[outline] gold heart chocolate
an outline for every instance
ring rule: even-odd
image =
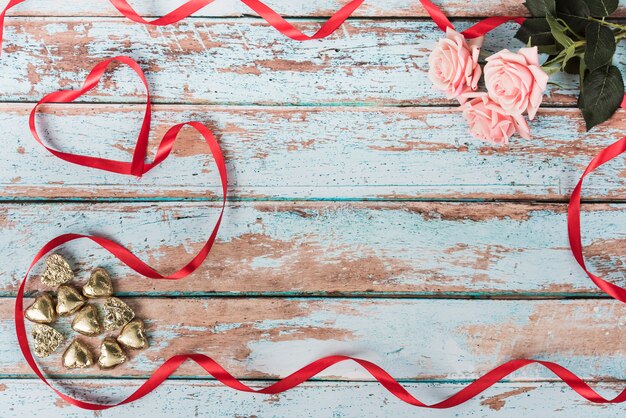
[[[125,303],[119,299],[114,297],[109,297],[104,303],[104,311],[105,313],[103,322],[105,330],[110,331],[123,327],[125,325],[134,318],[135,314],[133,310]]]
[[[108,337],[103,340],[100,350],[100,355],[98,360],[98,364],[101,369],[107,369],[112,368],[126,361],[127,357],[121,346],[118,343],[113,337]]]
[[[93,365],[93,356],[89,348],[80,341],[75,339],[66,350],[63,355],[62,360],[64,366],[71,369],[78,368],[84,368],[89,367]]]
[[[82,288],[84,295],[89,298],[107,297],[113,295],[113,288],[111,279],[107,271],[102,268],[96,268],[91,273],[89,281]]]
[[[145,332],[144,323],[139,319],[135,319],[130,322],[124,326],[120,334],[117,338],[117,341],[126,347],[134,349],[142,349],[148,346],[148,342],[147,337]]]
[[[63,316],[67,316],[72,314],[79,310],[85,303],[85,298],[77,289],[69,285],[64,285],[58,286],[57,293],[57,301],[56,310],[59,315]]]
[[[48,356],[55,351],[64,340],[63,335],[53,328],[47,325],[37,324],[32,330],[32,336],[35,343],[34,346],[34,352],[37,357],[43,358]]]
[[[65,259],[65,258],[58,254],[53,254],[46,258],[46,262],[47,266],[40,280],[46,285],[55,287],[70,281],[74,278],[74,273],[69,264]]]
[[[81,309],[77,313],[72,322],[72,328],[76,331],[87,336],[95,336],[101,333],[102,329],[98,316],[98,312],[97,307],[91,304],[87,304]]]
[[[48,293],[44,293],[36,297],[35,301],[25,310],[24,315],[26,319],[36,323],[46,323],[46,324],[54,322],[56,318],[56,312],[53,297]]]

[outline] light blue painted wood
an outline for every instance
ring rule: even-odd
[[[389,292],[401,294],[448,294],[470,292],[483,295],[520,292],[524,295],[594,293],[599,292],[574,260],[567,242],[565,205],[547,205],[456,203],[299,203],[233,203],[228,206],[215,249],[194,277],[209,279],[159,283],[156,287],[120,265],[110,254],[87,241],[69,243],[65,251],[82,275],[98,264],[106,265],[116,277],[128,277],[117,286],[121,292],[211,292],[252,294],[270,292],[289,294],[336,292]],[[6,262],[0,263],[0,289],[7,294],[13,294],[36,250],[53,237],[66,232],[101,234],[110,237],[132,249],[139,257],[163,271],[175,271],[203,245],[218,214],[217,203],[160,202],[139,204],[44,204],[28,205],[6,204],[0,206],[0,253]],[[624,240],[626,217],[624,205],[595,205],[583,214],[585,252],[590,268],[608,280],[623,284],[620,253]]]
[[[177,27],[151,28],[120,18],[100,18],[86,22],[84,18],[7,18],[5,32],[5,59],[0,61],[0,89],[3,101],[36,101],[45,94],[62,87],[79,86],[92,66],[103,59],[121,53],[134,58],[145,66],[155,102],[165,103],[315,105],[437,105],[453,103],[434,89],[427,76],[427,58],[435,43],[443,34],[431,21],[393,20],[352,20],[330,39],[305,43],[286,41],[284,36],[257,19],[195,19],[182,21]],[[103,102],[143,101],[143,87],[132,71],[124,68],[114,74],[98,94],[81,100]],[[577,77],[560,74],[551,79],[556,83],[549,86],[547,103],[574,105],[578,87]],[[492,31],[483,47],[486,55],[504,48],[517,49],[523,45],[513,38],[517,26],[511,23]],[[624,43],[620,43],[615,60],[620,69],[624,69]],[[319,22],[303,21],[300,26],[308,32],[318,28]],[[459,21],[459,29],[470,26],[474,21]]]
[[[534,126],[534,140],[501,152],[467,143],[464,128],[450,115],[451,109],[396,109],[392,105],[450,104],[432,91],[424,73],[427,51],[440,34],[428,20],[352,20],[331,40],[307,44],[289,42],[257,19],[188,19],[177,28],[149,29],[120,18],[10,18],[4,54],[0,63],[0,101],[33,101],[60,86],[75,87],[97,59],[124,51],[146,65],[157,101],[174,103],[344,105],[349,108],[250,108],[164,107],[159,117],[168,124],[194,116],[211,121],[223,136],[233,180],[233,195],[244,199],[483,198],[503,197],[564,199],[591,155],[624,131],[620,119],[574,143],[581,133],[580,119],[570,110],[548,110]],[[570,258],[565,235],[563,206],[489,205],[484,206],[437,204],[312,204],[248,203],[230,205],[220,246],[203,272],[174,286],[136,280],[98,251],[79,246],[66,249],[85,271],[95,264],[109,263],[125,294],[207,295],[211,291],[291,295],[339,290],[354,295],[375,288],[375,294],[434,295],[579,295],[595,291]],[[623,385],[626,360],[623,344],[623,306],[611,300],[540,301],[345,299],[238,299],[201,297],[186,299],[130,298],[140,315],[148,319],[153,346],[112,375],[127,376],[145,375],[173,351],[209,351],[241,377],[268,378],[293,371],[301,361],[341,351],[378,361],[397,377],[437,379],[438,384],[410,383],[411,388],[432,402],[461,387],[457,380],[470,379],[511,357],[530,356],[559,361],[585,377],[623,380],[600,385],[600,390],[615,393]],[[504,383],[468,405],[448,412],[417,412],[388,397],[377,385],[361,382],[316,382],[285,395],[268,398],[233,393],[209,381],[172,380],[150,400],[104,416],[190,415],[208,407],[206,415],[245,415],[380,416],[417,414],[428,416],[618,416],[624,408],[589,406],[560,384]],[[215,204],[156,203],[152,205],[0,205],[0,286],[4,295],[11,295],[36,245],[68,229],[101,232],[129,244],[150,262],[171,269],[207,235],[191,221],[212,222]],[[19,123],[28,106],[10,103],[0,109],[0,129],[10,156],[0,161],[0,199],[159,197],[163,198],[200,197],[212,186],[204,148],[185,148],[172,162],[175,175],[160,172],[140,185],[62,165],[37,151]],[[0,416],[86,416],[55,401],[48,389],[33,380],[7,377],[31,377],[16,348],[12,319],[13,299],[0,297]],[[622,206],[596,206],[584,219],[593,268],[621,283],[619,251],[624,240]],[[137,114],[128,107],[94,106],[95,119],[75,115],[63,118],[77,129],[78,137],[53,143],[110,154],[105,144],[110,134],[123,139]],[[623,198],[623,163],[619,161],[588,182],[587,197]],[[140,91],[127,71],[116,71],[95,101],[140,102]],[[91,5],[31,1],[21,11],[25,16],[41,5],[43,14],[111,13],[107,2]],[[129,392],[136,380],[98,380],[71,382],[99,400]],[[420,16],[416,1],[387,0],[362,15]],[[337,8],[333,1],[274,4],[286,14],[323,15]],[[492,13],[494,2],[441,2],[453,15]],[[572,105],[577,86],[573,79],[559,79],[548,105]],[[512,24],[489,37],[485,50],[514,47]],[[242,10],[233,1],[201,12],[205,15],[238,15]],[[324,378],[363,379],[363,373],[348,367],[331,370]],[[140,10],[159,15],[174,4],[136,2]],[[513,378],[544,379],[552,375],[530,368]],[[116,140],[117,156],[128,157],[127,143]],[[281,189],[268,187],[268,175],[288,185]],[[45,121],[52,134],[62,126],[55,117]],[[311,32],[319,21],[295,19]],[[49,370],[64,373],[55,357],[50,359]],[[328,155],[337,154],[348,164],[329,163]],[[198,370],[185,367],[181,375],[198,378]],[[339,142],[327,140],[334,129],[343,132]],[[518,0],[506,4],[506,11],[521,9]],[[624,67],[623,46],[619,47],[617,64]],[[93,369],[90,378],[112,376]],[[186,314],[163,317],[163,310]],[[88,122],[97,129],[87,136]]]
[[[70,16],[120,16],[119,12],[106,1],[93,2],[89,4],[79,2],[63,3],[55,5],[45,0],[30,0],[13,8],[11,14],[17,15]],[[505,2],[494,0],[473,0],[469,1],[447,0],[438,0],[437,4],[446,10],[452,16],[465,16],[488,15],[495,13],[517,15],[527,13],[519,0],[510,0]],[[403,16],[427,16],[425,10],[417,0],[382,0],[374,1],[368,0],[352,14],[356,17]],[[283,16],[327,16],[344,5],[347,1],[329,0],[318,0],[314,2],[303,0],[264,0],[264,3],[272,7]],[[234,16],[251,15],[255,13],[239,0],[217,0],[192,15],[196,17],[207,16]],[[170,0],[166,2],[156,2],[149,0],[134,0],[130,3],[138,13],[144,16],[161,16],[183,4],[188,0]],[[0,5],[6,4],[8,0],[0,0]],[[620,0],[621,4],[626,5],[625,0]]]
[[[473,416],[488,418],[505,416],[512,418],[538,417],[569,418],[576,416],[591,416],[601,418],[613,418],[625,413],[622,405],[595,405],[582,400],[564,385],[547,383],[511,383],[499,384],[487,391],[477,399],[454,409],[442,410],[418,409],[404,404],[390,395],[379,386],[371,383],[308,383],[288,393],[274,396],[257,395],[235,392],[211,382],[183,381],[168,381],[153,394],[141,401],[111,410],[99,412],[97,416],[108,418],[133,416],[139,418],[166,417],[221,417],[244,416],[275,417],[297,416],[324,417],[365,417],[414,416],[440,418]],[[4,418],[31,416],[62,417],[74,418],[95,416],[93,412],[82,411],[55,398],[51,390],[34,380],[3,380],[0,393],[0,403],[5,406]],[[104,380],[98,381],[61,381],[60,386],[76,388],[80,395],[101,401],[120,399],[139,384],[135,381]],[[460,389],[463,384],[423,384],[411,383],[405,385],[409,391],[425,401],[435,402]],[[622,383],[602,383],[594,386],[600,393],[610,396],[623,388]],[[254,387],[261,387],[271,382],[253,382]]]
[[[583,135],[584,124],[577,109],[544,109],[532,124],[533,137],[530,142],[516,137],[508,147],[493,148],[470,138],[462,116],[453,109],[409,108],[327,108],[156,106],[154,115],[152,153],[165,130],[174,124],[188,120],[199,120],[211,127],[220,140],[227,160],[230,197],[242,199],[495,199],[567,199],[583,168],[601,149],[624,135],[626,122],[622,111],[610,122]],[[0,105],[0,136],[8,152],[0,154],[0,199],[49,198],[130,198],[134,197],[187,198],[216,198],[220,183],[206,145],[194,130],[185,131],[175,146],[174,155],[139,181],[135,178],[70,165],[49,154],[32,139],[27,122],[31,105]],[[143,110],[141,105],[69,105],[52,107],[38,118],[38,128],[50,145],[66,151],[130,161]],[[615,159],[585,181],[584,197],[596,199],[624,199],[626,195],[626,160]]]
[[[61,3],[54,5],[45,0],[30,0],[12,9],[11,14],[25,16],[121,16],[107,1],[93,2],[89,4],[79,2]],[[528,15],[527,10],[522,6],[523,0],[471,0],[467,1],[453,0],[437,0],[436,2],[448,15],[456,17],[486,15]],[[367,0],[353,13],[353,17],[378,17],[382,16],[421,17],[427,16],[426,11],[417,0]],[[283,16],[327,16],[348,2],[336,0],[318,0],[314,2],[303,0],[264,0],[264,3],[270,6]],[[198,17],[254,15],[254,12],[239,0],[217,0],[192,15]],[[166,2],[156,2],[149,0],[133,0],[131,4],[141,16],[161,16],[183,4],[188,0],[170,0]],[[626,1],[620,0],[620,8],[613,16],[623,16]],[[6,4],[9,0],[0,0],[0,5]]]
[[[150,341],[149,349],[131,353],[131,360],[110,371],[96,369],[68,370],[61,366],[61,354],[70,341],[66,342],[56,354],[38,361],[44,371],[58,377],[111,377],[148,376],[166,359],[176,354],[198,352],[211,356],[236,377],[249,379],[271,379],[289,374],[315,359],[328,355],[343,354],[366,359],[377,363],[395,377],[404,380],[451,381],[474,379],[513,358],[532,358],[557,362],[585,379],[626,381],[626,348],[623,343],[626,306],[611,300],[458,300],[305,298],[231,298],[163,299],[127,298],[127,302],[145,322]],[[3,377],[33,377],[13,338],[3,337],[0,341],[0,372]],[[370,375],[354,363],[342,363],[320,374],[319,378],[330,380],[371,380]],[[14,336],[13,301],[2,297],[0,301],[0,329],[3,336]],[[511,378],[517,380],[556,379],[552,373],[536,365],[516,372]],[[207,375],[192,363],[181,366],[177,375],[206,379]],[[68,318],[63,318],[54,325],[68,338],[73,335]],[[84,340],[97,350],[102,337],[86,338]]]

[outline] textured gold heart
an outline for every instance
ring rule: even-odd
[[[148,340],[146,335],[143,321],[139,319],[135,319],[130,322],[124,326],[120,334],[117,338],[117,341],[123,345],[129,348],[138,349],[142,349],[148,346]]]
[[[125,325],[134,318],[135,314],[133,310],[125,303],[119,299],[114,297],[109,297],[104,304],[104,309],[105,313],[103,322],[105,330],[110,331],[120,328]]]
[[[112,368],[126,361],[127,357],[123,349],[113,337],[108,337],[103,340],[100,349],[100,355],[98,360],[98,364],[101,369],[107,369]]]
[[[107,297],[113,295],[113,288],[111,279],[107,271],[102,268],[96,268],[91,273],[89,281],[82,288],[84,295],[89,298]]]
[[[85,298],[77,289],[69,285],[60,285],[57,290],[57,301],[56,310],[59,315],[63,316],[67,316],[72,314],[79,310],[85,303]]]
[[[48,356],[55,351],[64,340],[63,335],[53,328],[47,325],[37,324],[32,328],[32,336],[35,343],[34,348],[35,355],[38,357],[43,358]]]
[[[47,266],[40,280],[46,285],[55,287],[65,283],[73,279],[74,277],[74,273],[69,264],[65,259],[65,258],[58,254],[53,254],[46,258],[46,262]]]
[[[53,297],[48,293],[44,293],[36,297],[35,301],[25,310],[24,315],[30,321],[37,323],[49,323],[54,322],[57,317]]]
[[[74,369],[75,368],[84,368],[89,367],[93,365],[93,356],[91,352],[88,347],[79,340],[75,339],[65,351],[62,358],[63,364],[66,368]]]
[[[95,336],[101,333],[102,329],[98,316],[98,312],[97,307],[91,304],[87,304],[81,309],[77,313],[72,322],[72,328],[76,331],[84,335],[91,336]]]

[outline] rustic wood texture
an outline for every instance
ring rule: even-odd
[[[611,300],[531,301],[479,300],[352,299],[212,298],[174,299],[134,298],[125,300],[146,323],[146,331],[150,338],[150,348],[137,352],[131,352],[132,360],[110,371],[101,371],[96,368],[69,371],[61,366],[59,353],[38,361],[46,372],[54,375],[101,377],[148,376],[164,360],[177,353],[200,352],[212,357],[237,377],[267,379],[285,376],[319,357],[332,354],[346,354],[373,360],[399,379],[428,380],[473,379],[512,358],[529,357],[559,362],[586,379],[599,380],[623,379],[626,359],[624,322],[626,307]],[[13,340],[5,338],[0,341],[0,367],[3,374],[33,376]],[[340,364],[322,373],[317,378],[335,380],[371,380],[370,376],[356,365]],[[536,366],[517,371],[514,380],[556,379],[552,373]],[[9,330],[13,321],[13,302],[3,298],[0,302],[0,328]],[[203,377],[204,371],[193,363],[186,363],[176,372],[178,376]],[[54,326],[66,336],[75,335],[69,327],[69,320],[65,317]],[[80,337],[85,342],[98,348],[99,338]]]
[[[322,355],[349,354],[377,361],[424,401],[437,402],[503,361],[522,356],[561,362],[609,396],[626,386],[625,306],[603,296],[573,261],[566,236],[566,200],[591,157],[626,132],[624,112],[587,134],[576,106],[577,78],[555,76],[528,142],[515,137],[509,147],[491,147],[470,139],[455,104],[433,89],[426,76],[428,51],[441,35],[417,0],[368,1],[333,37],[319,42],[297,43],[283,37],[237,0],[219,0],[177,25],[160,28],[142,26],[122,17],[106,0],[73,2],[29,0],[9,12],[0,67],[0,131],[5,150],[0,157],[0,416],[92,416],[64,403],[36,379],[22,359],[14,337],[13,311],[15,290],[36,249],[59,233],[100,233],[130,247],[143,260],[165,272],[172,272],[199,249],[218,215],[218,178],[205,144],[192,130],[184,131],[170,159],[141,180],[71,166],[48,155],[32,140],[26,123],[32,104],[51,91],[78,87],[90,68],[102,59],[121,54],[136,58],[146,70],[156,104],[151,149],[170,125],[196,119],[213,128],[225,152],[230,178],[229,203],[214,251],[196,274],[177,282],[145,280],[118,264],[108,253],[82,241],[60,249],[76,267],[80,283],[97,264],[110,269],[118,292],[146,321],[152,345],[118,370],[71,372],[61,367],[59,353],[41,362],[44,370],[59,378],[58,387],[81,398],[105,402],[119,400],[170,355],[184,351],[208,353],[236,375],[260,387]],[[597,406],[584,401],[544,370],[531,366],[456,410],[418,411],[396,400],[354,365],[335,366],[315,381],[282,395],[268,397],[237,393],[208,379],[198,367],[189,364],[147,400],[106,412],[102,416],[360,416],[613,417],[624,413],[624,406]],[[73,105],[48,105],[38,119],[39,130],[54,148],[129,160],[145,94],[133,73],[115,66],[98,90]],[[619,157],[585,181],[583,223],[585,251],[590,269],[617,284],[625,285],[626,161]],[[480,16],[526,14],[521,0],[436,0],[460,29],[476,22]],[[267,1],[309,34],[348,0]],[[487,36],[485,54],[504,48],[519,49],[511,23]],[[161,16],[185,1],[130,1],[144,16]],[[29,296],[40,290],[38,265],[28,285]],[[615,64],[626,70],[626,49],[618,45]],[[621,0],[616,17],[626,17],[626,0]],[[67,319],[58,328],[70,336]]]
[[[56,4],[46,0],[29,0],[12,9],[11,14],[22,16],[120,16],[119,12],[106,0],[100,0],[89,2],[64,2]],[[523,6],[524,0],[438,0],[433,3],[440,6],[449,17],[465,17],[498,15],[527,16],[529,11]],[[356,17],[429,17],[418,0],[368,0],[352,15]],[[327,17],[350,0],[317,0],[313,2],[305,0],[263,0],[283,16]],[[197,12],[194,17],[253,15],[252,11],[239,0],[216,0],[216,1]],[[140,15],[147,16],[161,16],[183,4],[188,0],[170,0],[166,2],[155,2],[151,0],[133,0],[129,2]],[[626,1],[619,0],[620,7],[614,16],[626,17]],[[0,5],[6,4],[6,0],[1,0]]]
[[[201,295],[204,291],[231,294],[347,294],[382,294],[436,296],[471,294],[475,296],[560,296],[583,294],[601,294],[575,262],[568,247],[566,232],[566,204],[347,202],[244,202],[229,204],[215,249],[200,269],[189,278],[178,282],[145,280],[123,266],[104,250],[87,241],[67,244],[63,251],[76,267],[81,280],[86,280],[90,270],[99,265],[109,268],[116,279],[116,289],[124,293],[141,294]],[[13,295],[36,249],[53,237],[67,232],[92,233],[110,237],[132,249],[139,257],[164,272],[175,272],[202,247],[219,212],[217,203],[158,202],[153,203],[1,205],[0,210],[0,253],[12,262],[0,265],[0,291],[6,295]],[[626,205],[594,205],[584,206],[585,253],[590,267],[601,276],[618,284],[626,284],[622,258],[625,244]],[[43,264],[34,270],[28,289],[35,290],[42,286],[36,276],[43,271]]]
[[[543,109],[532,124],[533,134],[530,142],[516,137],[508,147],[493,147],[470,139],[461,115],[451,108],[257,107],[221,107],[165,105],[155,107],[151,150],[155,150],[158,142],[170,126],[186,120],[200,120],[212,128],[221,142],[229,170],[229,192],[231,198],[274,199],[495,199],[541,199],[566,200],[585,166],[600,150],[620,137],[626,129],[625,112],[620,111],[607,123],[587,133],[578,109]],[[0,155],[0,195],[5,199],[44,198],[206,198],[220,192],[218,177],[206,144],[193,129],[183,131],[169,159],[138,182],[135,178],[69,165],[46,152],[32,139],[27,122],[32,105],[1,104],[0,109],[0,134],[9,153]],[[130,160],[143,113],[142,105],[77,105],[47,105],[38,117],[38,128],[49,144],[61,150]],[[626,195],[626,160],[616,159],[592,175],[585,183],[584,199],[623,200]]]
[[[339,31],[325,41],[302,43],[290,41],[259,19],[207,18],[189,19],[165,28],[143,26],[123,18],[99,18],[87,21],[83,18],[17,18],[6,19],[4,57],[0,63],[0,89],[3,101],[36,101],[52,89],[78,87],[91,67],[105,58],[121,54],[133,57],[146,69],[154,101],[158,103],[247,104],[309,105],[313,104],[390,105],[414,106],[455,104],[433,88],[427,77],[427,56],[442,33],[431,21],[395,19],[350,20]],[[82,100],[105,102],[143,101],[144,91],[132,70],[126,68],[108,77],[97,95]],[[553,77],[544,102],[551,105],[575,105],[579,77],[558,74]],[[494,31],[483,46],[485,54],[505,48],[517,49],[524,45],[513,37],[517,26],[511,23]],[[619,48],[614,62],[623,70],[626,61],[624,49]],[[314,31],[320,23],[305,20],[298,25],[308,31]],[[459,28],[469,26],[473,21],[459,21]]]
[[[130,416],[152,418],[156,412],[168,416],[191,416],[232,417],[235,410],[237,416],[254,417],[310,416],[315,417],[365,417],[414,416],[438,418],[473,416],[491,418],[505,416],[513,418],[537,417],[568,418],[575,416],[591,416],[601,418],[613,418],[623,413],[623,405],[596,405],[578,399],[566,385],[550,383],[501,383],[488,390],[475,400],[451,410],[418,410],[401,402],[384,391],[377,384],[360,382],[322,382],[308,383],[288,393],[269,397],[233,391],[213,382],[190,380],[176,380],[167,382],[143,402],[139,402],[102,412],[103,417],[124,418]],[[93,412],[82,412],[56,397],[51,390],[34,380],[3,380],[0,389],[0,400],[10,412],[22,412],[35,416],[81,418],[93,417]],[[63,380],[56,385],[76,395],[107,402],[121,399],[138,387],[138,382],[131,380]],[[418,383],[408,382],[403,385],[413,394],[425,401],[436,402],[462,388],[464,383]],[[621,389],[621,383],[603,383],[594,385],[597,390],[606,395],[615,394]],[[249,382],[252,387],[259,388],[272,382]],[[32,398],[25,400],[22,393],[32,393]]]

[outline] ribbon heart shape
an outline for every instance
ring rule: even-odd
[[[138,64],[127,57],[116,57],[99,63],[94,67],[86,78],[81,88],[74,90],[62,90],[47,94],[37,103],[30,113],[29,122],[30,131],[37,142],[49,152],[64,161],[83,166],[107,171],[125,175],[133,175],[139,178],[157,164],[145,165],[151,121],[151,99],[146,78]],[[132,161],[128,162],[63,152],[47,146],[39,136],[36,126],[36,117],[38,108],[42,105],[48,103],[71,103],[97,87],[107,68],[112,62],[119,62],[128,66],[137,73],[146,91],[146,102],[144,115],[140,130],[133,151]]]
[[[86,78],[82,87],[76,90],[66,90],[54,92],[45,96],[38,102],[30,113],[29,124],[32,135],[48,152],[63,160],[74,164],[124,175],[140,177],[164,161],[170,154],[179,132],[186,126],[194,127],[204,138],[217,166],[222,186],[222,201],[220,214],[205,245],[191,261],[177,272],[169,275],[162,275],[140,260],[125,248],[110,240],[99,237],[68,234],[54,239],[55,246],[79,238],[88,238],[102,246],[139,274],[150,278],[176,280],[187,276],[197,269],[206,258],[215,240],[224,212],[227,194],[227,173],[224,158],[218,142],[210,130],[202,123],[193,121],[175,125],[166,132],[159,144],[153,162],[145,162],[151,123],[151,107],[149,87],[140,65],[129,57],[119,56],[101,62],[95,66]],[[138,75],[146,90],[146,104],[144,116],[133,153],[132,161],[122,161],[77,154],[60,151],[46,145],[37,132],[36,123],[37,110],[42,104],[54,102],[71,103],[96,87],[103,76],[107,68],[113,61],[128,65]],[[44,248],[51,248],[47,244]]]

